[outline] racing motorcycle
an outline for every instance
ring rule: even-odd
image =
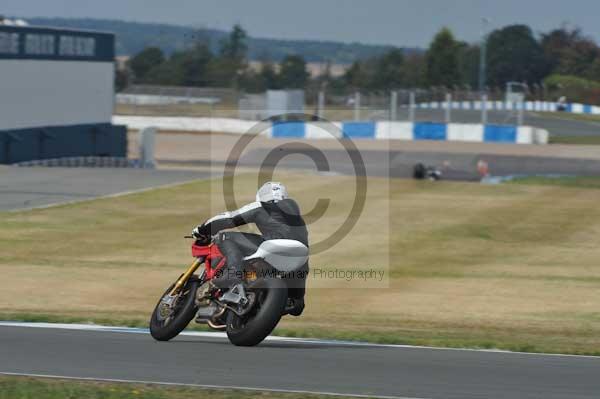
[[[195,241],[192,245],[192,255],[195,259],[189,268],[166,290],[153,311],[150,322],[150,331],[153,338],[159,341],[169,341],[178,335],[195,317],[195,322],[208,325],[212,330],[225,331],[230,342],[237,346],[255,346],[264,340],[274,329],[282,317],[294,305],[288,297],[288,286],[284,277],[298,271],[308,260],[308,248],[297,241],[289,240],[270,240],[263,242],[255,253],[245,258],[241,274],[242,281],[227,290],[222,290],[208,283],[225,268],[226,259],[214,242],[214,238],[207,242]],[[196,273],[204,263],[204,267],[197,275]]]

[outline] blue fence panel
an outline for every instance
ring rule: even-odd
[[[484,133],[484,142],[500,142],[515,143],[517,136],[517,126],[499,125],[486,125]]]
[[[374,122],[344,122],[342,126],[343,136],[344,138],[375,139],[375,134],[376,128]]]
[[[92,156],[125,157],[127,153],[127,130],[126,126],[106,124],[93,124],[46,127],[0,131],[0,164],[9,164],[26,161],[78,156]]]
[[[585,105],[583,106],[584,110],[584,113],[587,114],[592,114],[592,106],[590,105]]]
[[[415,123],[413,130],[413,136],[414,140],[442,140],[442,141],[447,139],[447,124],[431,123]]]
[[[305,136],[306,126],[305,122],[297,121],[281,121],[277,122],[273,122],[272,129],[272,137],[277,138],[304,138]]]

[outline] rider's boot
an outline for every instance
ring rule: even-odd
[[[288,298],[288,300],[284,311],[284,315],[289,315],[297,317],[301,315],[303,313],[305,306],[304,299],[302,298]]]

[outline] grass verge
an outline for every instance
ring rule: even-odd
[[[549,140],[549,144],[560,144],[583,145],[600,145],[600,134],[596,136],[551,136]]]
[[[272,398],[295,399],[316,399],[322,398],[326,396],[314,394],[304,394],[243,390],[225,390],[167,386],[145,384],[98,382],[24,377],[0,376],[0,399],[54,399],[75,398],[98,399],[198,399],[206,398],[219,399],[258,398],[268,399]],[[335,396],[341,398],[345,396]]]
[[[498,348],[510,350],[600,355],[600,226],[599,191],[580,186],[513,184],[494,186],[449,182],[437,183],[369,178],[364,212],[356,216],[358,225],[338,243],[312,256],[306,312],[301,318],[285,318],[276,332],[281,335],[345,339],[389,343],[458,347]],[[190,263],[189,242],[181,238],[192,226],[224,209],[221,180],[198,182],[121,197],[24,212],[0,213],[0,318],[16,320],[74,322],[144,326],[161,292]],[[352,207],[353,177],[276,174],[275,178],[286,182],[305,211],[314,207],[316,192],[319,198],[332,198],[325,219],[309,219],[312,244],[325,239],[341,224]],[[373,284],[317,275],[316,271],[357,270],[370,266],[385,272],[386,280]],[[250,174],[236,177],[237,201],[251,201],[257,177]]]
[[[515,184],[536,185],[555,186],[575,188],[594,189],[600,189],[600,177],[577,177],[573,176],[555,177],[543,177],[525,177],[513,179],[508,183]]]
[[[586,114],[580,114],[564,112],[546,112],[538,114],[543,116],[552,117],[558,119],[562,119],[579,121],[590,122],[600,122],[600,115]]]

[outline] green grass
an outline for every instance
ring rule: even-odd
[[[584,114],[579,114],[564,112],[545,112],[539,114],[548,117],[552,117],[558,119],[562,119],[579,121],[590,122],[600,122],[600,115]]]
[[[598,135],[570,136],[559,135],[561,136],[550,135],[549,144],[588,145],[600,145],[600,133]],[[551,118],[576,121],[593,123],[600,122],[600,115],[576,114],[561,112],[554,113],[540,113],[540,115]],[[600,131],[600,124],[598,127],[599,133]]]
[[[566,176],[564,177],[528,177],[518,178],[511,181],[508,183],[515,184],[536,185],[557,186],[574,188],[595,189],[600,189],[600,177],[570,177]]]
[[[240,390],[224,390],[187,387],[179,387],[142,384],[98,382],[54,379],[4,376],[0,376],[0,399],[127,399],[201,399],[205,398],[216,399],[236,399],[240,398],[263,399],[279,398],[288,399],[315,399],[322,398],[325,396],[313,394],[302,394]]]
[[[521,351],[600,354],[600,206],[596,182],[545,185],[530,181],[494,186],[447,182],[437,183],[369,178],[366,207],[355,229],[340,243],[311,257],[311,268],[339,268],[376,266],[385,271],[389,281],[372,289],[359,284],[310,277],[306,313],[300,318],[285,318],[275,332],[280,335],[454,347],[496,348]],[[181,238],[196,224],[224,208],[220,180],[193,183],[126,196],[30,211],[0,214],[0,319],[11,320],[71,322],[145,326],[159,295],[190,263],[189,242]],[[300,205],[307,210],[314,206],[314,193],[333,200],[326,217],[317,221],[308,219],[312,243],[325,239],[344,219],[352,204],[353,179],[349,177],[288,174],[275,177],[289,183]],[[237,202],[251,201],[257,176],[246,175],[236,178]]]
[[[595,136],[550,136],[549,143],[552,144],[559,144],[582,145],[600,145],[600,133]]]

